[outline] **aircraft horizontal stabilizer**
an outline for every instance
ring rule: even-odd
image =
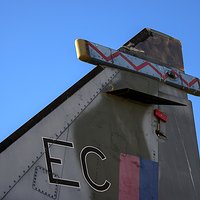
[[[178,69],[165,67],[148,61],[129,54],[114,50],[110,48],[94,43],[81,39],[77,39],[75,42],[76,46],[77,54],[78,59],[96,65],[101,64],[107,66],[119,68],[124,70],[128,70],[135,73],[141,74],[148,77],[156,79],[180,89],[181,89],[193,95],[200,96],[200,80],[197,78],[189,75]]]

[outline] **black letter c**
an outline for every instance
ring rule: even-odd
[[[86,159],[88,154],[93,153],[97,154],[102,160],[105,160],[106,158],[104,154],[98,149],[95,147],[91,146],[87,146],[83,148],[80,154],[81,163],[84,177],[90,186],[95,190],[99,192],[104,192],[109,189],[109,188],[111,185],[111,183],[106,180],[105,181],[102,185],[97,184],[94,182],[92,180],[89,175],[87,165]]]

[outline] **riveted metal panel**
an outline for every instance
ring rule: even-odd
[[[31,169],[42,159],[43,161],[42,167],[45,167],[44,158],[44,151],[42,143],[42,137],[59,138],[66,133],[68,128],[76,119],[88,106],[93,100],[101,91],[116,74],[118,71],[115,69],[105,69],[101,75],[101,78],[95,77],[91,82],[87,84],[79,90],[72,96],[67,99],[67,103],[62,104],[54,110],[48,115],[24,134],[21,138],[17,140],[0,154],[0,172],[2,177],[4,177],[0,183],[0,197],[3,198],[8,195],[24,178],[26,174],[33,173]],[[60,150],[59,154],[62,159],[64,151]],[[15,163],[15,168],[7,168],[7,166],[13,166],[13,163]],[[9,176],[5,176],[7,175],[9,169]],[[60,170],[58,174],[62,173]],[[84,89],[87,88],[87,90]]]
[[[38,166],[36,166],[33,178],[32,188],[42,194],[53,199],[56,199],[58,194],[58,185],[53,184],[49,184],[47,173],[48,174],[47,168],[46,170],[45,168]],[[54,175],[54,176],[58,177],[55,175]]]

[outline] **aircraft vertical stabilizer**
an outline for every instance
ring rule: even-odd
[[[0,199],[7,200],[25,200],[29,199],[46,200],[62,200],[66,199],[75,200],[144,200],[148,199],[157,200],[200,200],[200,163],[191,102],[187,99],[187,92],[200,97],[200,82],[198,78],[184,73],[181,45],[179,41],[171,37],[150,29],[145,29],[126,43],[118,51],[84,40],[76,40],[77,54],[79,59],[97,65],[94,69],[6,139],[0,143]]]

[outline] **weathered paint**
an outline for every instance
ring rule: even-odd
[[[140,186],[139,182],[140,176],[140,164],[139,157],[138,157],[131,155],[121,154],[120,157],[120,161],[119,188],[119,200],[139,200],[139,190]]]
[[[148,200],[146,199],[157,200],[158,198],[158,163],[153,161],[149,160],[142,159],[136,156],[132,155],[125,154],[121,154],[120,157],[120,165],[119,186],[119,200]]]
[[[139,200],[145,200],[149,199],[154,200],[158,200],[158,164],[159,163],[148,160],[140,159],[140,196]]]

